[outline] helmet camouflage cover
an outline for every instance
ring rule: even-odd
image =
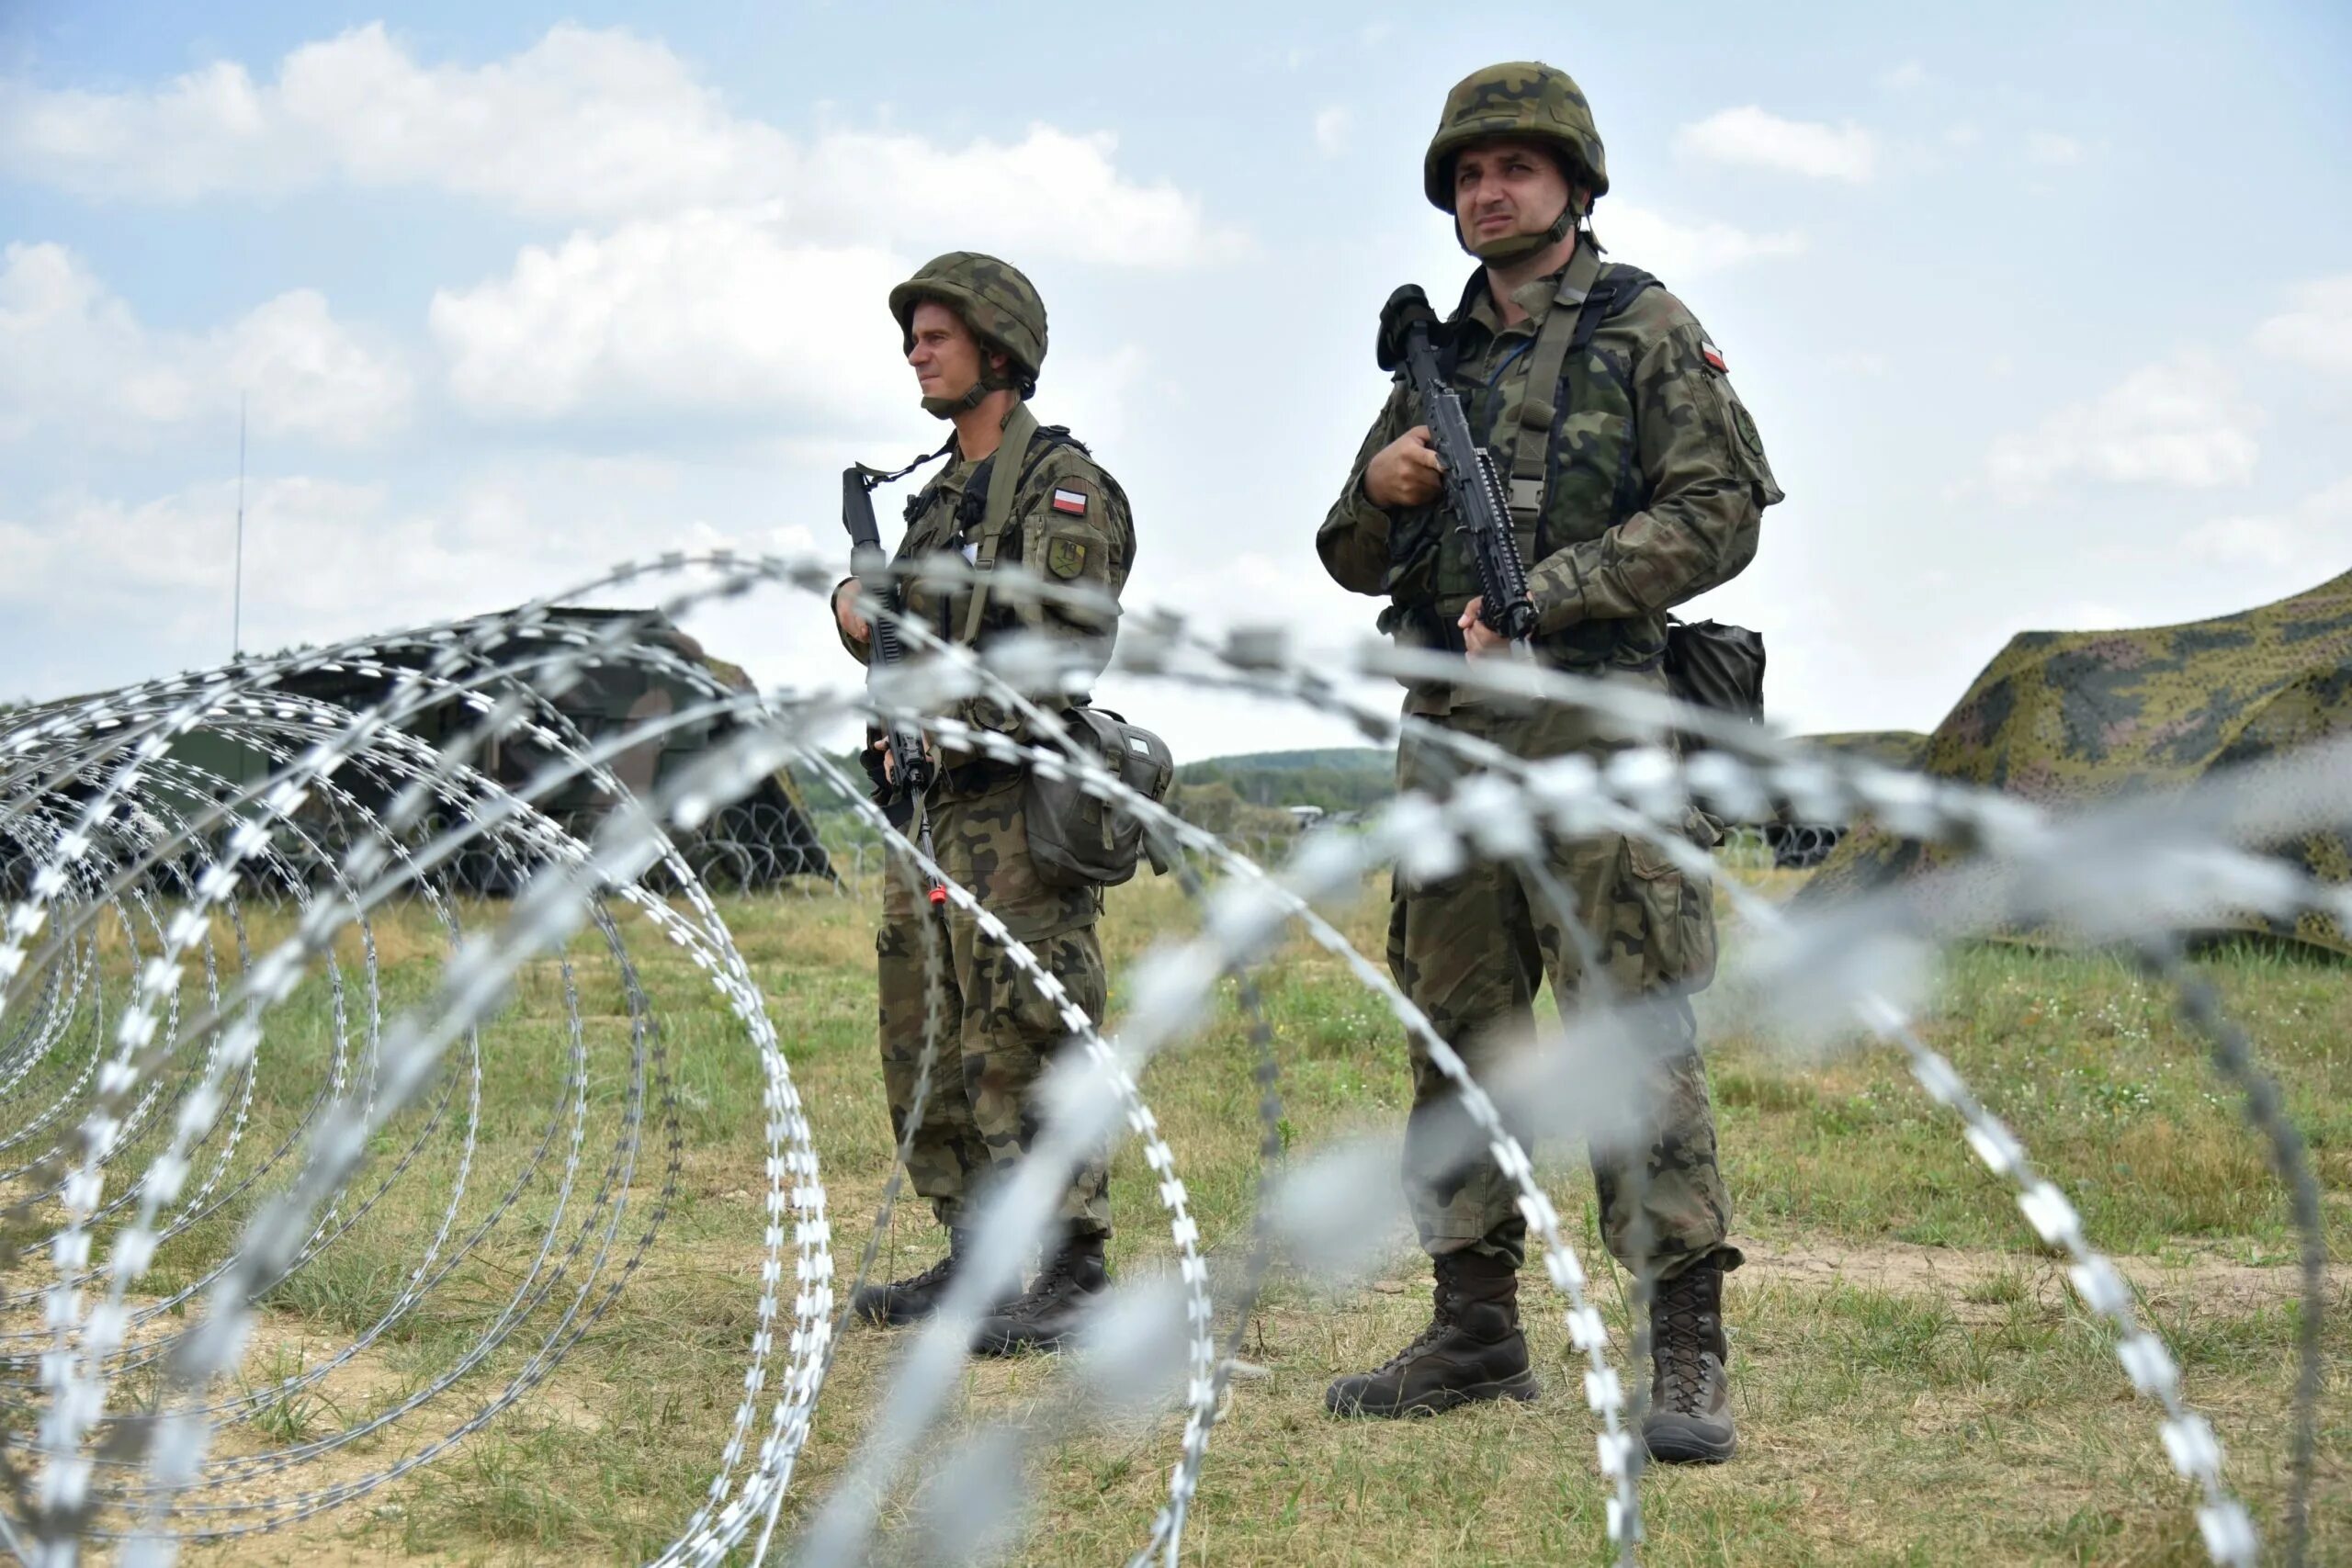
[[[888,305],[902,332],[904,351],[913,351],[912,317],[916,304],[930,299],[953,309],[984,346],[1009,355],[1017,371],[1016,380],[1035,384],[1047,349],[1046,313],[1040,295],[1021,270],[985,254],[958,251],[934,257],[889,292]]]
[[[1454,156],[1473,142],[1510,136],[1551,144],[1567,159],[1571,174],[1597,197],[1609,189],[1603,149],[1586,96],[1566,73],[1542,62],[1521,62],[1490,65],[1463,79],[1449,94],[1424,160],[1424,187],[1429,200],[1444,212],[1453,212],[1452,166]]]

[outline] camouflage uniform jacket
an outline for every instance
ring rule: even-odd
[[[1009,519],[998,545],[997,564],[1021,566],[1057,586],[1094,590],[1109,602],[1106,614],[1023,600],[1016,589],[999,583],[990,592],[976,643],[983,651],[991,640],[1021,628],[1068,641],[1078,660],[1098,673],[1108,663],[1115,637],[1118,599],[1134,558],[1136,543],[1127,498],[1116,481],[1068,434],[1049,427],[1033,437]],[[971,491],[979,465],[958,454],[907,505],[908,526],[894,560],[902,564],[943,550],[974,555],[985,495]],[[971,590],[967,587],[910,579],[905,585],[905,614],[933,634],[952,643],[963,638]],[[985,695],[958,704],[954,716],[976,726],[1026,739],[1021,714]],[[862,663],[870,661],[870,648],[843,635],[843,646]]]
[[[1461,392],[1472,430],[1508,476],[1529,398],[1555,412],[1550,420],[1540,513],[1520,519],[1520,544],[1540,623],[1533,642],[1544,663],[1577,671],[1655,665],[1665,649],[1668,610],[1735,576],[1756,552],[1762,508],[1781,500],[1754,424],[1725,378],[1722,358],[1688,309],[1662,288],[1650,288],[1600,323],[1583,351],[1567,355],[1556,387],[1532,388],[1528,371],[1540,333],[1553,311],[1576,310],[1600,278],[1602,263],[1594,247],[1581,243],[1563,273],[1522,287],[1514,297],[1528,317],[1506,327],[1479,273],[1453,318],[1453,385]],[[1381,627],[1415,646],[1439,642],[1477,591],[1476,570],[1442,502],[1393,513],[1373,505],[1362,491],[1366,464],[1382,449],[1421,421],[1401,373],[1317,540],[1329,573],[1347,590],[1390,598]],[[1442,716],[1458,702],[1449,683],[1412,683],[1406,711]]]

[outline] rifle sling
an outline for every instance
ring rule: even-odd
[[[1541,516],[1548,478],[1550,446],[1559,411],[1553,400],[1561,393],[1569,355],[1586,349],[1602,321],[1619,313],[1658,279],[1637,268],[1607,263],[1590,290],[1579,290],[1564,280],[1528,354],[1518,428],[1510,433],[1509,495],[1514,525],[1532,531]]]
[[[1004,425],[998,450],[981,465],[986,471],[986,499],[972,562],[977,573],[958,642],[967,646],[977,643],[988,601],[990,578],[996,564],[1004,533],[1009,526],[1031,445],[1040,427],[1025,400],[1015,404]],[[973,482],[978,483],[983,476],[976,470]]]

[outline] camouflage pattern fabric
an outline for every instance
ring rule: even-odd
[[[911,320],[916,304],[932,299],[951,307],[983,344],[1007,353],[1032,388],[1039,376],[1048,345],[1047,318],[1042,298],[1026,276],[1011,265],[983,253],[954,252],[933,258],[889,293],[888,305],[903,333],[902,351],[911,355],[913,344]]]
[[[1763,508],[1781,499],[1753,422],[1730,389],[1719,353],[1685,307],[1661,287],[1645,289],[1566,360],[1557,384],[1533,387],[1527,368],[1552,311],[1577,309],[1601,276],[1598,252],[1579,244],[1563,272],[1517,291],[1527,319],[1506,328],[1479,273],[1453,319],[1453,380],[1481,443],[1547,433],[1541,508],[1516,521],[1539,620],[1533,650],[1544,663],[1663,691],[1668,610],[1735,575],[1754,557]],[[1596,1149],[1594,1162],[1609,1246],[1633,1268],[1669,1276],[1711,1253],[1735,1267],[1740,1257],[1725,1241],[1730,1213],[1687,998],[1713,977],[1714,944],[1712,902],[1645,847],[1603,835],[1548,851],[1582,928],[1600,942],[1618,1001],[1634,1001],[1653,1093],[1651,1131],[1637,1150]],[[1488,866],[1430,887],[1398,886],[1392,901],[1390,963],[1399,983],[1477,1074],[1509,1033],[1525,1027],[1539,982],[1547,974],[1564,1005],[1583,982],[1582,962],[1556,915],[1514,869]],[[1450,624],[1477,591],[1475,569],[1442,502],[1391,514],[1367,499],[1362,482],[1370,458],[1419,421],[1400,377],[1317,537],[1327,570],[1343,588],[1389,599],[1381,625],[1407,644],[1427,642],[1428,623]],[[1523,1224],[1481,1150],[1458,1170],[1438,1166],[1456,1145],[1446,1096],[1425,1063],[1416,1059],[1416,1106],[1408,1125],[1407,1182],[1425,1248],[1523,1257]],[[1456,692],[1450,682],[1408,682],[1405,711],[1480,735],[1521,756],[1605,753],[1610,745],[1577,715],[1523,712]],[[1425,748],[1400,748],[1399,787],[1423,787],[1440,778]],[[1639,1210],[1627,1198],[1634,1168],[1648,1178]],[[1713,841],[1713,825],[1691,813],[1693,840]],[[1549,423],[1523,417],[1530,406],[1552,409]]]
[[[1545,861],[1600,956],[1612,1000],[1645,999],[1629,1012],[1626,1048],[1645,1052],[1649,1136],[1594,1146],[1590,1154],[1607,1245],[1631,1269],[1667,1277],[1712,1254],[1736,1268],[1740,1255],[1725,1244],[1730,1214],[1689,997],[1710,982],[1715,964],[1712,900],[1651,846],[1612,834],[1550,844]],[[1587,986],[1582,955],[1555,908],[1518,867],[1488,861],[1433,885],[1399,886],[1392,903],[1387,960],[1398,983],[1482,1082],[1508,1043],[1526,1038],[1536,992],[1547,976],[1565,1018]],[[1453,1091],[1413,1043],[1415,1099],[1407,1127],[1405,1184],[1423,1247],[1433,1256],[1467,1249],[1521,1262],[1526,1235],[1513,1188],[1469,1130]],[[1487,707],[1459,709],[1442,722],[1524,757],[1608,752],[1585,716],[1554,709],[1531,715]],[[1399,748],[1398,787],[1442,792],[1460,770],[1454,759],[1422,741]],[[1713,842],[1713,829],[1693,811],[1685,829],[1696,842]],[[1663,692],[1662,673],[1611,676]]]
[[[1566,155],[1578,183],[1587,184],[1595,198],[1609,190],[1604,151],[1588,100],[1567,73],[1540,62],[1520,62],[1488,66],[1464,78],[1450,91],[1424,160],[1424,190],[1431,204],[1451,214],[1453,209],[1451,164],[1454,155],[1475,142],[1506,136],[1553,143]]]
[[[2145,629],[2020,633],[1993,660],[1928,740],[1917,766],[1931,776],[2000,789],[2046,806],[2064,807],[2181,787],[2211,773],[2352,733],[2352,572],[2282,601],[2209,621]],[[1845,893],[1945,863],[1949,857],[1865,824],[1830,856],[1799,897],[1808,900]],[[2314,833],[2277,847],[2278,853],[2312,875],[2339,882],[2352,877],[2352,855],[2342,834]],[[2352,942],[2337,922],[2311,914],[2291,925],[2242,914],[2229,925],[2352,953]],[[2040,940],[2063,933],[2021,931],[2009,934]]]
[[[1646,666],[1664,656],[1668,610],[1733,577],[1754,557],[1763,508],[1781,499],[1754,423],[1720,369],[1721,356],[1689,310],[1663,288],[1652,288],[1599,327],[1583,354],[1570,355],[1558,387],[1530,387],[1528,351],[1550,312],[1581,300],[1600,275],[1599,254],[1580,245],[1563,275],[1524,287],[1516,299],[1530,316],[1507,329],[1481,285],[1453,320],[1459,353],[1453,378],[1482,445],[1519,431],[1527,399],[1554,409],[1541,515],[1519,538],[1540,621],[1533,646],[1543,662],[1574,671]],[[1363,445],[1347,484],[1318,531],[1317,547],[1330,576],[1350,591],[1390,598],[1383,626],[1404,641],[1419,641],[1414,616],[1432,613],[1449,626],[1476,592],[1476,571],[1442,502],[1389,514],[1365,499],[1361,480],[1371,457],[1420,421],[1401,378]],[[1431,716],[1450,711],[1457,698],[1449,684],[1424,682],[1410,686],[1406,711]]]
[[[908,1176],[916,1191],[929,1201],[943,1226],[961,1224],[966,1201],[990,1164],[967,1100],[947,918],[931,907],[918,869],[910,862],[895,858],[885,876],[883,919],[876,937],[878,1022],[885,1089],[894,1143],[905,1146]],[[938,1018],[932,1078],[920,1122],[909,1138],[908,1119],[916,1099],[927,1018]],[[925,923],[930,924],[934,983],[927,987]]]
[[[943,984],[939,1089],[956,1085],[962,1103],[925,1116],[910,1178],[938,1210],[952,1185],[958,1207],[987,1171],[1001,1174],[1029,1146],[1041,1122],[1035,1086],[1068,1039],[1058,1014],[966,914],[950,907],[943,915],[948,955]],[[967,781],[957,769],[971,758],[951,749],[924,807],[941,869],[974,893],[1091,1016],[1100,1019],[1107,1001],[1107,976],[1097,934],[1099,892],[1045,886],[1029,855],[1022,776],[989,764]],[[1127,500],[1116,481],[1073,442],[1040,449],[1018,491],[998,560],[1021,562],[1055,582],[1091,588],[1105,596],[1105,613],[1089,614],[1019,602],[1016,593],[992,592],[977,644],[1020,630],[1069,641],[1072,660],[1099,670],[1109,661],[1117,606],[1136,547]],[[894,1124],[901,1132],[922,1042],[921,931],[887,906],[876,964],[882,988],[882,1051]],[[978,465],[957,457],[911,502],[899,562],[962,548],[960,505]],[[950,642],[965,624],[969,589],[908,581],[905,614]],[[1096,1160],[1077,1172],[1061,1213],[1074,1233],[1110,1232],[1107,1167]],[[962,703],[956,716],[979,727],[1027,739],[1022,716],[988,698]],[[843,637],[843,646],[863,663],[870,649]]]
[[[1930,737],[1915,730],[1878,730],[1874,731],[1832,732],[1800,737],[1803,743],[1838,755],[1865,759],[1896,768],[1916,771],[1924,764]]]
[[[1103,596],[1107,611],[1098,614],[1015,601],[1013,593],[992,593],[978,646],[1018,628],[1068,641],[1074,660],[1098,671],[1107,664],[1116,629],[1115,604],[1135,558],[1136,543],[1128,501],[1115,480],[1076,443],[1066,442],[1032,453],[1033,465],[1017,493],[998,562],[1017,562],[1057,585],[1093,590]],[[959,551],[967,541],[958,529],[961,502],[978,465],[957,457],[915,498],[896,560],[903,563],[943,551]],[[963,627],[970,589],[910,581],[906,587],[905,613],[934,634],[954,642]],[[1017,738],[1027,738],[1021,717],[991,699],[979,697],[966,703],[956,716]],[[842,635],[843,647],[863,663],[870,659],[869,648]]]
[[[693,829],[672,828],[673,840],[691,861],[711,841],[732,839],[748,850],[745,885],[766,886],[790,875],[834,876],[799,784],[781,767],[747,795]],[[669,671],[630,660],[608,660],[580,671],[551,705],[592,745],[707,701],[707,694]],[[663,615],[631,609],[558,605],[544,612],[549,629],[520,629],[507,634],[481,667],[516,662],[568,646],[556,632],[596,633],[621,617],[642,622],[634,642],[701,665],[729,690],[751,693],[756,686],[740,667],[714,658]],[[669,730],[623,748],[606,761],[624,786],[642,795],[733,736],[741,721],[727,717]],[[349,668],[299,671],[278,682],[283,692],[360,711],[385,700],[392,678]],[[554,755],[518,729],[484,740],[479,756],[482,772],[511,790],[533,785]],[[614,799],[583,773],[536,795],[533,804],[584,835],[593,832]],[[171,752],[225,777],[262,777],[276,767],[260,754],[232,748],[208,730],[198,728],[173,740]],[[458,703],[429,705],[403,720],[402,728],[428,745],[444,746],[477,716]],[[373,810],[388,807],[392,791],[365,774],[341,781]],[[421,667],[442,644],[429,648],[386,646],[378,654],[389,667]],[[453,639],[469,639],[501,615],[452,623],[447,630]],[[300,808],[305,819],[324,822],[327,801],[315,794]],[[511,891],[503,884],[477,891]]]
[[[1057,1009],[1007,960],[1001,947],[980,931],[974,918],[951,908],[947,919],[950,955],[945,1016],[955,1035],[969,1120],[991,1171],[1001,1177],[1031,1145],[1043,1122],[1035,1093],[1039,1079],[1069,1040]],[[929,802],[934,850],[944,872],[971,890],[1093,1019],[1102,1018],[1107,998],[1107,976],[1096,931],[1100,897],[1094,889],[1057,890],[1043,886],[1028,852],[1021,777],[1015,776],[968,797],[935,790]],[[1110,1233],[1107,1166],[1098,1158],[1078,1170],[1059,1212],[1074,1233]]]

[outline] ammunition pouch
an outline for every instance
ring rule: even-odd
[[[1764,717],[1763,689],[1766,658],[1762,636],[1754,630],[1713,621],[1688,623],[1669,618],[1665,663],[1670,693],[1679,702],[1759,723]],[[1700,749],[1701,743],[1689,737],[1678,737],[1685,751]]]
[[[1050,778],[1032,765],[1023,795],[1030,857],[1042,884],[1059,888],[1115,886],[1129,881],[1147,852],[1157,874],[1170,869],[1141,818],[1090,794],[1069,777]],[[1156,804],[1163,802],[1174,780],[1173,759],[1163,739],[1112,712],[1088,706],[1070,709],[1060,716],[1073,741],[1125,786]]]
[[[1408,604],[1392,602],[1381,611],[1375,626],[1384,635],[1389,636],[1399,649],[1430,650],[1462,655],[1466,653],[1465,636],[1458,625],[1458,617],[1444,616],[1432,604]]]

